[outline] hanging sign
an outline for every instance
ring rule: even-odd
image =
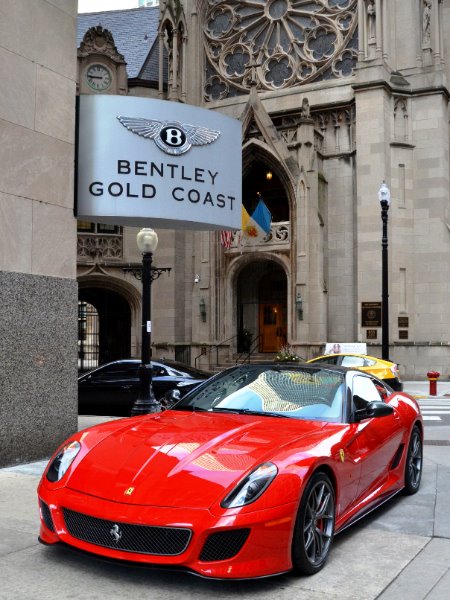
[[[79,96],[76,215],[78,219],[120,225],[186,229],[240,229],[242,200],[241,195],[242,183],[241,122],[217,112],[179,103],[136,97],[92,94]]]

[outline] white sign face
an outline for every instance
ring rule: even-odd
[[[325,348],[324,355],[333,354],[350,353],[357,354],[367,354],[367,343],[326,343]]]
[[[103,223],[141,227],[192,229],[240,229],[242,200],[242,139],[241,122],[216,112],[179,103],[143,98],[108,95],[80,95],[76,217],[80,219]]]

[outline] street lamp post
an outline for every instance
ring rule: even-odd
[[[382,328],[382,359],[389,360],[389,304],[388,281],[388,213],[390,202],[390,191],[384,180],[378,192],[378,196],[381,207],[382,229],[382,318],[381,322]]]
[[[131,412],[132,416],[158,412],[161,412],[161,406],[154,395],[152,384],[151,347],[151,284],[153,279],[152,274],[152,256],[157,247],[158,241],[158,237],[155,231],[149,228],[145,228],[140,230],[137,236],[137,245],[143,256],[142,285],[142,325],[141,348],[141,364],[139,369],[140,383],[140,390]]]

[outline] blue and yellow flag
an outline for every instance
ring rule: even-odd
[[[261,198],[251,216],[249,214],[246,209],[242,205],[242,231],[241,242],[248,242],[250,241],[261,242],[270,232],[272,216],[269,210],[264,202]]]
[[[252,218],[263,231],[266,235],[270,232],[271,226],[272,216],[269,210],[264,202],[262,198],[261,198],[256,206],[255,210],[252,214]]]

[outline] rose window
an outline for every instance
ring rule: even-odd
[[[214,100],[247,92],[251,84],[262,90],[275,90],[320,80],[352,76],[357,57],[357,0],[208,0],[205,4],[203,31],[207,59],[205,93],[207,100]]]

